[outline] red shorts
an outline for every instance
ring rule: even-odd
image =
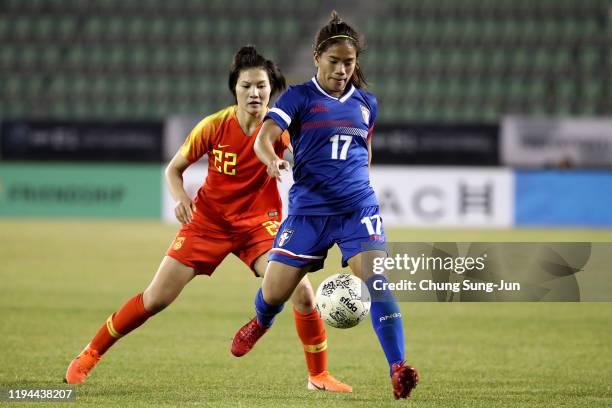
[[[210,275],[228,254],[232,253],[242,260],[245,264],[249,266],[255,275],[258,276],[254,268],[255,260],[272,248],[273,241],[280,224],[278,220],[270,220],[247,227],[236,229],[214,223],[210,219],[203,222],[194,222],[182,226],[168,250],[166,254],[187,266],[194,268],[196,273]]]

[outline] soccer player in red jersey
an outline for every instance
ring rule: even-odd
[[[236,52],[230,72],[228,85],[237,103],[205,118],[192,130],[184,144],[166,168],[166,179],[171,193],[176,202],[175,213],[178,220],[183,224],[163,259],[155,276],[144,292],[133,297],[107,319],[87,346],[69,365],[64,379],[71,384],[83,383],[91,370],[105,353],[116,341],[141,325],[150,317],[165,308],[176,298],[187,283],[200,274],[210,275],[228,254],[233,253],[249,266],[256,276],[263,277],[268,261],[268,257],[281,217],[282,206],[275,179],[269,177],[266,170],[254,153],[253,144],[268,110],[270,95],[285,89],[285,79],[274,63],[258,54],[254,47],[248,46]],[[314,306],[314,294],[309,281],[304,277],[292,296],[296,329],[303,344],[309,376],[308,389],[338,392],[351,392],[352,388],[331,376],[327,370],[327,340],[323,324]],[[208,176],[193,202],[184,189],[182,175],[186,168],[204,155],[208,155]],[[274,145],[276,154],[281,155],[289,145],[287,135]]]

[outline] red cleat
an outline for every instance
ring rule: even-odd
[[[401,364],[392,364],[392,375],[391,377],[393,389],[393,395],[395,399],[405,398],[409,398],[413,389],[417,386],[419,379],[419,374],[415,368],[402,362]]]
[[[237,332],[232,341],[231,352],[235,357],[240,357],[248,353],[254,346],[257,341],[266,333],[267,329],[258,322],[257,317],[254,317]]]

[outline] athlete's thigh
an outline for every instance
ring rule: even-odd
[[[328,250],[333,244],[333,240],[329,233],[332,218],[325,216],[288,216],[283,222],[275,238],[273,247],[270,254],[269,260],[285,264],[299,269],[309,265],[309,271],[315,271],[322,268]]]
[[[370,250],[361,252],[355,255],[348,260],[348,265],[353,273],[360,278],[365,281],[369,278],[374,275],[373,268],[374,259],[379,258],[385,258],[387,254],[385,251],[375,250]]]
[[[268,260],[268,254],[273,245],[274,239],[280,225],[279,221],[269,221],[264,223],[256,225],[252,228],[239,232],[235,234],[235,241],[238,242],[237,248],[232,252],[238,257],[251,269],[255,276],[263,276]]]
[[[345,215],[339,221],[341,225],[337,229],[334,234],[337,243],[342,253],[342,266],[346,267],[350,259],[363,252],[370,251],[382,251],[386,254],[386,238],[382,219],[379,214],[379,210],[378,206],[364,208],[354,213]]]
[[[197,274],[202,274],[211,275],[217,267],[232,250],[234,242],[229,234],[212,224],[186,224],[181,228],[166,254],[184,264],[194,269]]]
[[[262,285],[263,296],[266,301],[272,304],[280,304],[285,302],[289,299],[296,288],[309,270],[310,265],[299,267],[288,265],[280,262],[272,261],[268,263]]]
[[[268,250],[257,258],[253,263],[252,270],[255,274],[258,277],[264,278],[266,270],[269,262],[269,258],[270,250]]]
[[[307,313],[312,310],[314,301],[314,294],[312,286],[306,274],[299,282],[295,288],[291,296],[291,300],[300,313]],[[255,260],[253,268],[258,277],[265,277],[266,271],[269,264],[268,259],[269,251]],[[286,266],[285,264],[275,263],[279,265]],[[276,285],[279,284],[275,282],[270,285]],[[285,273],[283,269],[280,276]]]

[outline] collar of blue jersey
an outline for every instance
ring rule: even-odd
[[[350,82],[350,87],[348,91],[347,91],[340,97],[335,97],[330,95],[326,92],[325,92],[316,79],[316,76],[313,76],[311,80],[319,91],[324,95],[335,100],[337,100],[342,103],[343,103],[348,99],[350,98],[353,93],[354,93],[355,89],[354,85]]]

